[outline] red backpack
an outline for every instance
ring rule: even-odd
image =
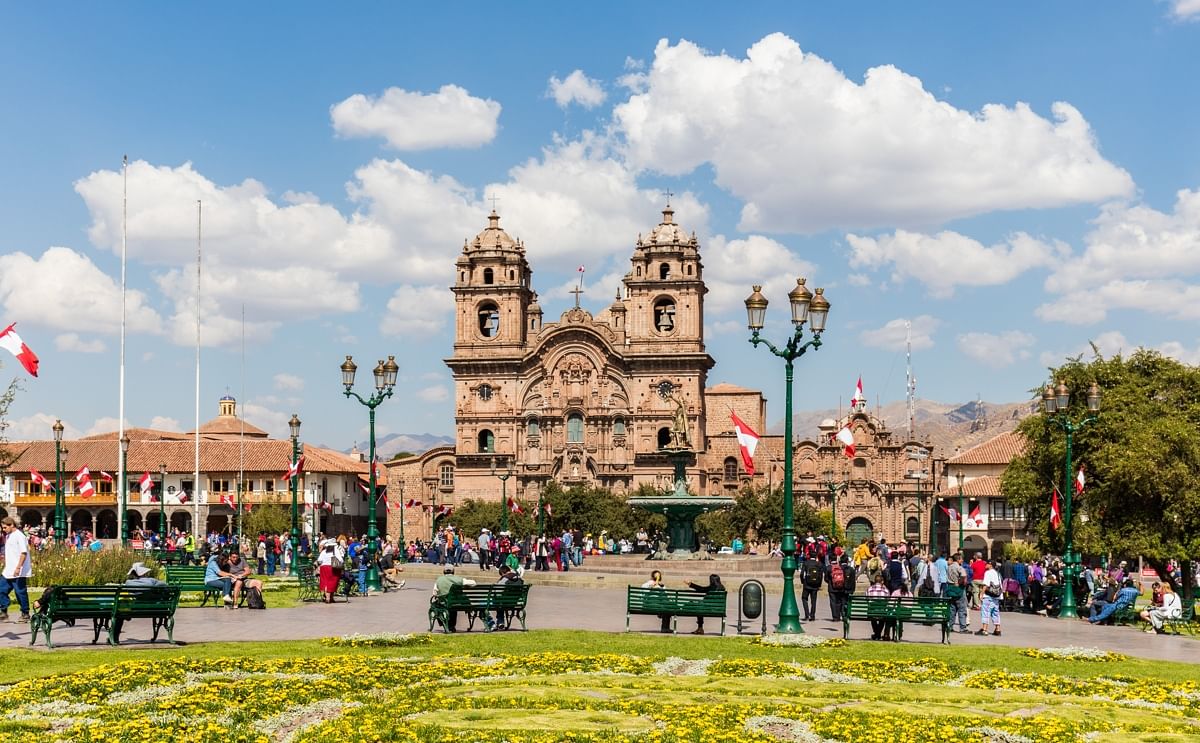
[[[835,591],[841,591],[845,586],[845,576],[842,567],[839,563],[832,563],[830,570],[830,588]]]

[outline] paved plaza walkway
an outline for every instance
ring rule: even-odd
[[[177,641],[190,644],[202,642],[307,639],[354,633],[428,632],[427,608],[433,581],[412,576],[403,590],[329,605],[318,603],[264,611],[232,610],[221,608],[180,608],[174,634]],[[1082,620],[1057,620],[1035,615],[1003,614],[1001,637],[952,634],[952,645],[1004,645],[1022,647],[1089,646],[1150,659],[1200,662],[1200,640],[1176,636],[1147,634],[1136,628],[1092,626]],[[574,629],[623,632],[625,628],[625,589],[591,589],[534,584],[530,589],[528,629]],[[56,647],[92,647],[90,621],[73,628],[57,623],[52,634]],[[822,637],[842,637],[842,624],[829,621],[828,598],[821,594],[817,621],[804,624],[806,632]],[[29,624],[0,624],[0,647],[29,646]],[[148,647],[149,620],[127,622],[122,637],[122,647]],[[940,629],[914,625],[905,627],[904,642],[910,645],[939,644]],[[656,632],[660,620],[652,616],[633,616],[632,631]],[[767,603],[768,632],[778,612],[779,593],[768,588]],[[869,622],[854,622],[851,628],[851,639],[866,640],[871,635]],[[730,594],[726,635],[733,635],[737,609],[737,595]],[[680,618],[678,624],[681,638],[696,628],[692,619]],[[713,637],[720,631],[720,622],[709,619],[705,623],[706,632]],[[505,632],[495,633],[495,649],[503,653]],[[978,629],[978,612],[971,613],[972,629]],[[459,632],[466,630],[465,618],[459,617]],[[168,647],[162,641],[154,647]],[[44,640],[34,646],[44,648]]]

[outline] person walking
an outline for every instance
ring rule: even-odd
[[[28,593],[28,581],[32,574],[32,561],[26,536],[17,525],[16,520],[11,516],[6,516],[0,522],[0,527],[5,538],[4,550],[5,562],[3,570],[0,574],[0,622],[8,622],[9,593],[13,591],[20,610],[20,622],[28,622],[30,619]]]
[[[947,582],[945,586],[945,596],[951,600],[954,611],[951,624],[959,624],[959,633],[969,633],[969,618],[966,593],[967,582],[967,574],[961,563],[962,557],[961,553],[954,553],[947,567]]]
[[[820,563],[815,555],[806,557],[801,566],[802,604],[804,616],[804,621],[815,621],[818,594],[823,582],[823,573]]]
[[[854,592],[856,576],[849,555],[843,552],[830,565],[827,571],[826,578],[828,588],[831,617],[834,622],[842,621],[842,615],[849,596]]]
[[[1002,594],[1000,568],[1002,564],[998,561],[994,561],[985,571],[982,582],[983,586],[982,594],[980,598],[981,622],[981,629],[977,631],[976,635],[989,635],[989,626],[994,627],[990,634],[997,636],[1001,636],[1000,621],[1000,606]]]

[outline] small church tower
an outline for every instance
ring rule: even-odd
[[[694,234],[689,236],[674,220],[674,212],[669,205],[663,211],[663,220],[644,239],[639,236],[631,261],[631,270],[624,279],[628,305],[627,332],[632,351],[668,346],[676,352],[703,352],[703,296],[707,290],[704,284],[698,242]]]
[[[494,208],[489,217],[488,227],[464,244],[462,254],[456,262],[456,281],[453,289],[456,305],[455,354],[476,352],[486,356],[495,351],[511,352],[514,347],[523,347],[531,324],[540,324],[540,312],[535,303],[535,295],[530,287],[531,273],[522,243],[511,238],[499,225],[499,217]]]

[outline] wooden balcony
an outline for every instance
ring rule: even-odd
[[[88,498],[83,498],[73,492],[66,495],[66,504],[68,508],[85,507],[115,507],[117,503],[117,494],[97,494]],[[33,495],[17,493],[14,497],[13,506],[19,508],[29,508],[52,507],[56,505],[55,495],[45,493]]]

